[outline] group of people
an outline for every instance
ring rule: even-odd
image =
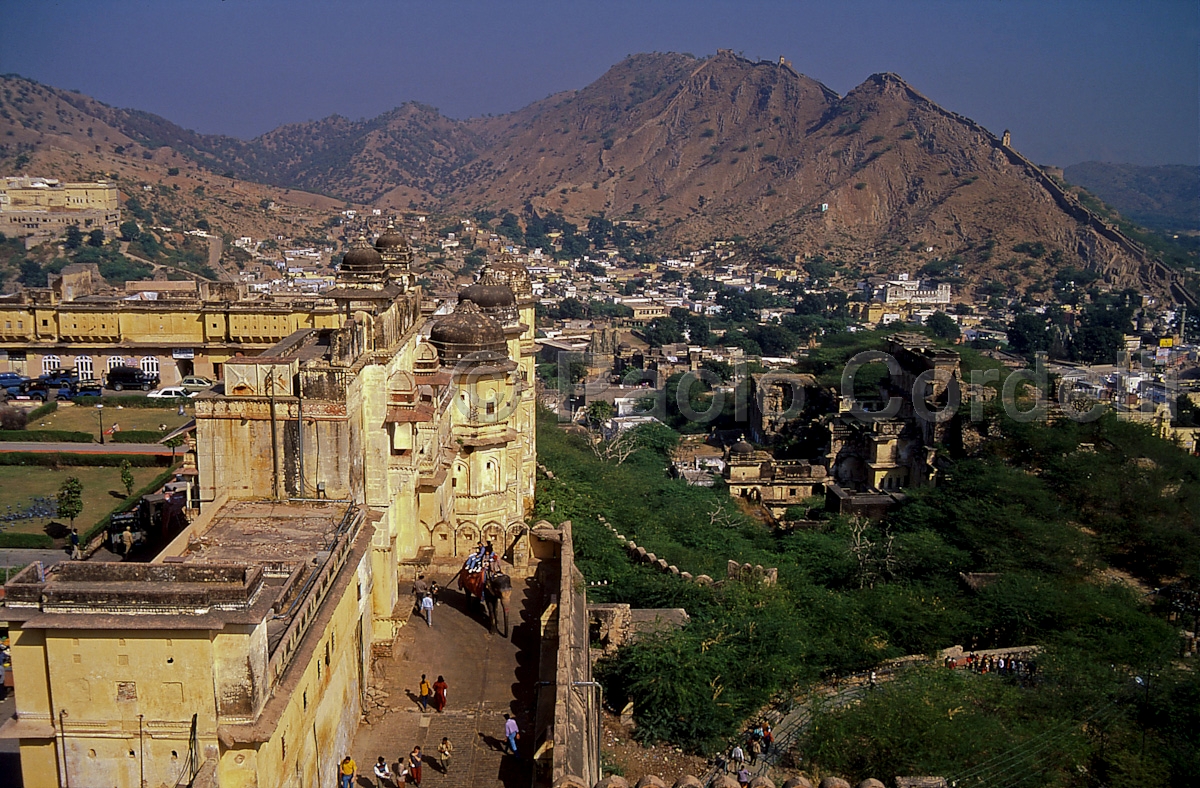
[[[398,761],[394,769],[384,756],[379,756],[373,770],[376,788],[387,788],[409,784],[417,787],[421,786],[423,765],[425,757],[420,746],[415,746],[406,758]],[[504,716],[505,754],[517,755],[520,729],[516,719],[506,712]],[[358,767],[353,758],[347,755],[339,765],[339,788],[354,788],[358,777]],[[447,774],[455,747],[448,737],[443,737],[438,746],[437,767],[443,774]],[[440,704],[444,707],[445,691],[445,681],[439,676],[432,689],[435,699],[439,697],[437,687],[441,683]],[[427,684],[423,674],[422,679],[422,698]]]
[[[1034,666],[1032,662],[1018,656],[1006,655],[995,656],[991,655],[978,656],[972,653],[961,657],[946,657],[945,666],[952,669],[963,668],[979,673],[995,673],[1020,677],[1030,676],[1034,671]]]
[[[398,760],[394,770],[385,757],[379,756],[373,770],[376,788],[388,788],[408,784],[420,787],[422,778],[422,770],[425,757],[420,746],[415,746],[406,758]],[[340,788],[353,788],[358,776],[357,765],[351,756],[346,756],[341,763],[339,770]],[[444,736],[438,746],[437,764],[442,774],[448,774],[448,769],[454,749],[452,742]]]
[[[431,704],[439,714],[443,712],[446,706],[448,685],[442,675],[438,675],[436,680],[432,685],[428,682],[426,674],[422,674],[418,692],[418,698],[423,711],[427,711]]]
[[[494,550],[491,542],[484,543],[480,542],[473,553],[468,556],[465,563],[465,567],[468,573],[474,573],[482,571],[488,574],[496,574],[504,572],[499,557]]]
[[[434,606],[442,604],[436,599],[441,589],[437,581],[427,581],[423,575],[419,575],[413,584],[413,593],[417,609],[430,627],[432,626],[432,614]]]
[[[735,744],[727,759],[720,754],[717,759],[717,765],[726,775],[732,769],[739,784],[745,786],[750,782],[751,776],[747,766],[747,750],[749,754],[749,765],[756,764],[759,758],[769,753],[774,741],[774,734],[769,722],[756,723],[749,733],[745,750],[740,744]]]

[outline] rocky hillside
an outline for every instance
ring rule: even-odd
[[[1200,167],[1182,165],[1144,166],[1098,162],[1085,162],[1065,168],[1064,174],[1067,181],[1085,188],[1132,221],[1152,229],[1176,232],[1180,231],[1195,232],[1200,231]]]
[[[83,96],[47,88],[59,103],[92,119],[93,134],[133,143],[154,157],[182,157],[201,169],[389,208],[558,212],[580,225],[592,214],[644,222],[664,244],[701,244],[716,238],[743,237],[749,252],[772,262],[817,254],[865,271],[932,271],[987,292],[1049,293],[1056,271],[1067,266],[1099,270],[1113,286],[1135,286],[1183,297],[1177,274],[1147,257],[1141,249],[1086,209],[1056,181],[988,130],[933,103],[894,74],[876,74],[843,97],[780,62],[753,62],[723,50],[705,59],[671,53],[632,55],[582,90],[559,94],[502,117],[454,121],[423,105],[409,104],[368,121],[337,118],[282,127],[250,141],[193,133],[147,113],[109,108]],[[33,147],[96,145],[50,127],[50,115],[32,118],[39,136]],[[9,167],[14,153],[11,146],[0,151],[0,167]],[[7,79],[4,112],[13,112]]]
[[[134,197],[142,215],[152,223],[188,227],[203,218],[214,231],[262,238],[280,234],[289,238],[309,236],[342,204],[342,200],[250,180],[235,179],[229,169],[215,162],[206,167],[190,155],[195,149],[187,140],[199,143],[209,139],[179,127],[155,115],[134,110],[115,109],[82,94],[49,87],[20,77],[0,76],[0,176],[26,174],[73,180],[114,179],[121,188],[123,202]]]

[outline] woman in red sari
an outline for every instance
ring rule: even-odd
[[[433,686],[434,694],[434,704],[435,708],[439,713],[444,710],[446,703],[446,698],[448,686],[443,676],[439,675]]]

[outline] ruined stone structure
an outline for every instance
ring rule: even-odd
[[[439,310],[412,284],[401,244],[359,241],[347,255],[326,311],[336,325],[301,327],[258,355],[226,360],[224,393],[206,392],[196,400],[197,473],[202,508],[198,517],[151,565],[62,563],[45,573],[32,566],[8,585],[14,673],[20,685],[17,714],[0,735],[20,739],[23,776],[27,786],[173,786],[183,773],[199,787],[333,785],[335,768],[357,729],[372,652],[389,649],[397,631],[403,580],[414,560],[459,556],[488,540],[522,573],[530,563],[530,541],[523,517],[531,506],[535,473],[532,299],[512,292],[529,283],[523,270],[508,264],[465,292],[454,311]],[[547,633],[583,621],[573,564],[565,572],[556,608],[544,620]],[[597,774],[562,725],[554,725],[554,758],[571,757],[572,772]],[[566,669],[572,681],[591,681],[585,647],[583,663]],[[586,700],[574,712],[597,716],[596,700]],[[558,660],[556,640],[548,659]]]
[[[812,375],[771,372],[750,375],[750,400],[751,404],[750,427],[750,439],[757,443],[768,444],[778,437],[786,425],[797,417],[807,401],[818,389],[817,381]]]
[[[893,415],[855,414],[844,399],[838,414],[829,417],[827,424],[830,436],[827,463],[832,481],[847,491],[895,491],[907,487],[931,485],[936,481],[936,446],[945,442],[952,423],[940,415],[946,405],[961,397],[962,387],[958,355],[952,351],[938,349],[924,336],[913,334],[897,334],[889,338],[886,352],[893,358],[884,397],[895,400],[896,410]]]
[[[775,460],[770,452],[756,450],[746,441],[738,441],[726,450],[724,475],[731,495],[762,505],[773,517],[781,518],[789,507],[798,505],[810,497],[823,495],[827,474],[825,467],[805,460]]]

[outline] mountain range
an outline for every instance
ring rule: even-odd
[[[1067,167],[1064,171],[1064,179],[1087,189],[1130,220],[1145,227],[1166,232],[1200,232],[1200,167],[1183,165],[1147,166],[1089,161]]]
[[[894,73],[875,74],[843,96],[781,62],[747,60],[725,49],[707,58],[665,52],[630,56],[583,89],[556,94],[505,116],[460,120],[447,118],[428,105],[408,103],[372,119],[352,120],[338,116],[280,127],[252,140],[195,133],[145,111],[112,108],[89,97],[11,76],[0,78],[0,167],[9,172],[23,155],[26,172],[48,150],[69,151],[83,169],[101,169],[95,157],[180,158],[200,171],[392,210],[555,212],[578,224],[595,215],[641,223],[665,246],[695,247],[717,238],[739,238],[766,262],[820,256],[871,272],[915,271],[930,265],[970,286],[1038,294],[1049,291],[1056,270],[1068,267],[1095,269],[1114,287],[1131,286],[1192,302],[1180,273],[1152,259],[1143,248],[1083,206],[1067,183],[1019,154],[1017,144],[929,100]]]

